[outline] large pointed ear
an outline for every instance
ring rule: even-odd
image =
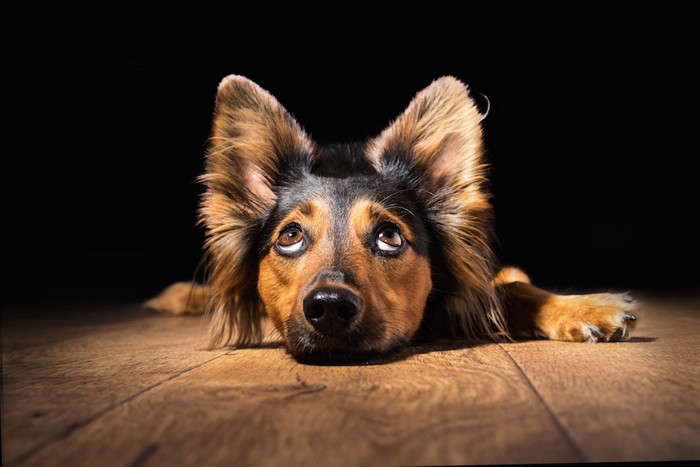
[[[212,315],[211,328],[211,347],[228,344],[232,339],[238,344],[254,344],[261,339],[260,318],[263,313],[257,293],[257,266],[256,235],[261,219],[275,205],[277,189],[311,166],[315,146],[298,124],[273,96],[256,84],[244,77],[232,75],[223,79],[218,88],[210,147],[207,156],[205,173],[199,178],[206,188],[200,208],[200,218],[206,229],[206,248],[210,263],[209,271],[210,295],[207,307]]]
[[[469,94],[467,86],[453,77],[444,77],[437,80],[416,95],[407,108],[391,125],[369,144],[368,155],[370,161],[379,172],[386,171],[398,165],[410,168],[420,179],[421,188],[428,190],[453,189],[482,183],[485,167],[482,154],[482,132],[480,123],[483,118]]]
[[[247,78],[236,75],[230,75],[223,79],[218,88],[210,147],[207,159],[206,174],[202,178],[211,193],[220,192],[230,195],[254,215],[259,215],[268,209],[275,202],[275,188],[288,173],[310,166],[314,145],[295,120],[272,95]]]
[[[470,336],[493,336],[506,330],[499,302],[490,283],[493,277],[494,261],[490,243],[492,209],[485,186],[486,166],[484,161],[481,123],[483,119],[470,95],[466,85],[453,77],[444,77],[437,80],[416,95],[403,114],[367,145],[367,158],[379,173],[389,176],[399,174],[404,180],[411,180],[418,196],[424,205],[428,222],[434,233],[449,279],[439,287],[445,294],[445,312],[455,334]]]

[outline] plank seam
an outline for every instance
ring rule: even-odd
[[[569,431],[564,426],[556,415],[551,407],[547,403],[524,370],[506,348],[501,344],[497,344],[506,354],[516,367],[523,377],[528,385],[545,409],[557,429],[573,450],[576,455],[580,458],[582,462],[591,462],[588,457],[575,441]]]
[[[132,401],[138,397],[154,389],[163,384],[173,380],[224,356],[229,355],[234,351],[229,351],[196,365],[187,368],[167,378],[157,382],[135,393],[120,401],[108,406],[82,421],[71,424],[66,429],[47,440],[43,444],[20,456],[11,463],[13,464],[20,464],[28,460],[38,454],[49,446],[67,437],[76,431],[90,424],[117,409]]]

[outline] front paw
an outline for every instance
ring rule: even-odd
[[[189,314],[199,314],[203,313],[204,299],[206,289],[201,285],[184,282],[179,282],[171,285],[164,290],[159,294],[145,302],[144,306],[153,310],[176,315]]]
[[[603,294],[560,296],[553,297],[545,306],[545,310],[535,332],[536,337],[565,341],[576,342],[622,341],[628,339],[637,322],[637,304],[628,294]]]

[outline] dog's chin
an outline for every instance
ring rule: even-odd
[[[402,339],[397,339],[387,342],[376,329],[371,332],[360,330],[340,336],[331,337],[323,335],[304,326],[290,327],[285,340],[286,346],[290,355],[300,363],[325,365],[332,364],[369,364],[385,359],[397,349],[404,346],[407,342]]]
[[[321,342],[310,343],[313,339],[306,338],[301,342],[289,341],[287,347],[290,355],[300,363],[325,365],[332,364],[368,364],[385,358],[402,345],[398,342],[387,344],[379,342],[374,344],[366,341],[360,342],[342,342],[331,339],[317,339]]]
[[[392,351],[359,351],[339,349],[320,349],[318,350],[299,352],[294,352],[290,350],[290,353],[295,360],[300,363],[310,365],[365,365],[377,363],[386,359],[391,355]]]

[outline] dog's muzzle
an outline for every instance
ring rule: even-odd
[[[303,299],[303,310],[306,321],[312,325],[318,332],[326,336],[339,336],[345,333],[359,318],[363,303],[361,298],[350,290],[342,287],[332,286],[323,286],[313,290]]]

